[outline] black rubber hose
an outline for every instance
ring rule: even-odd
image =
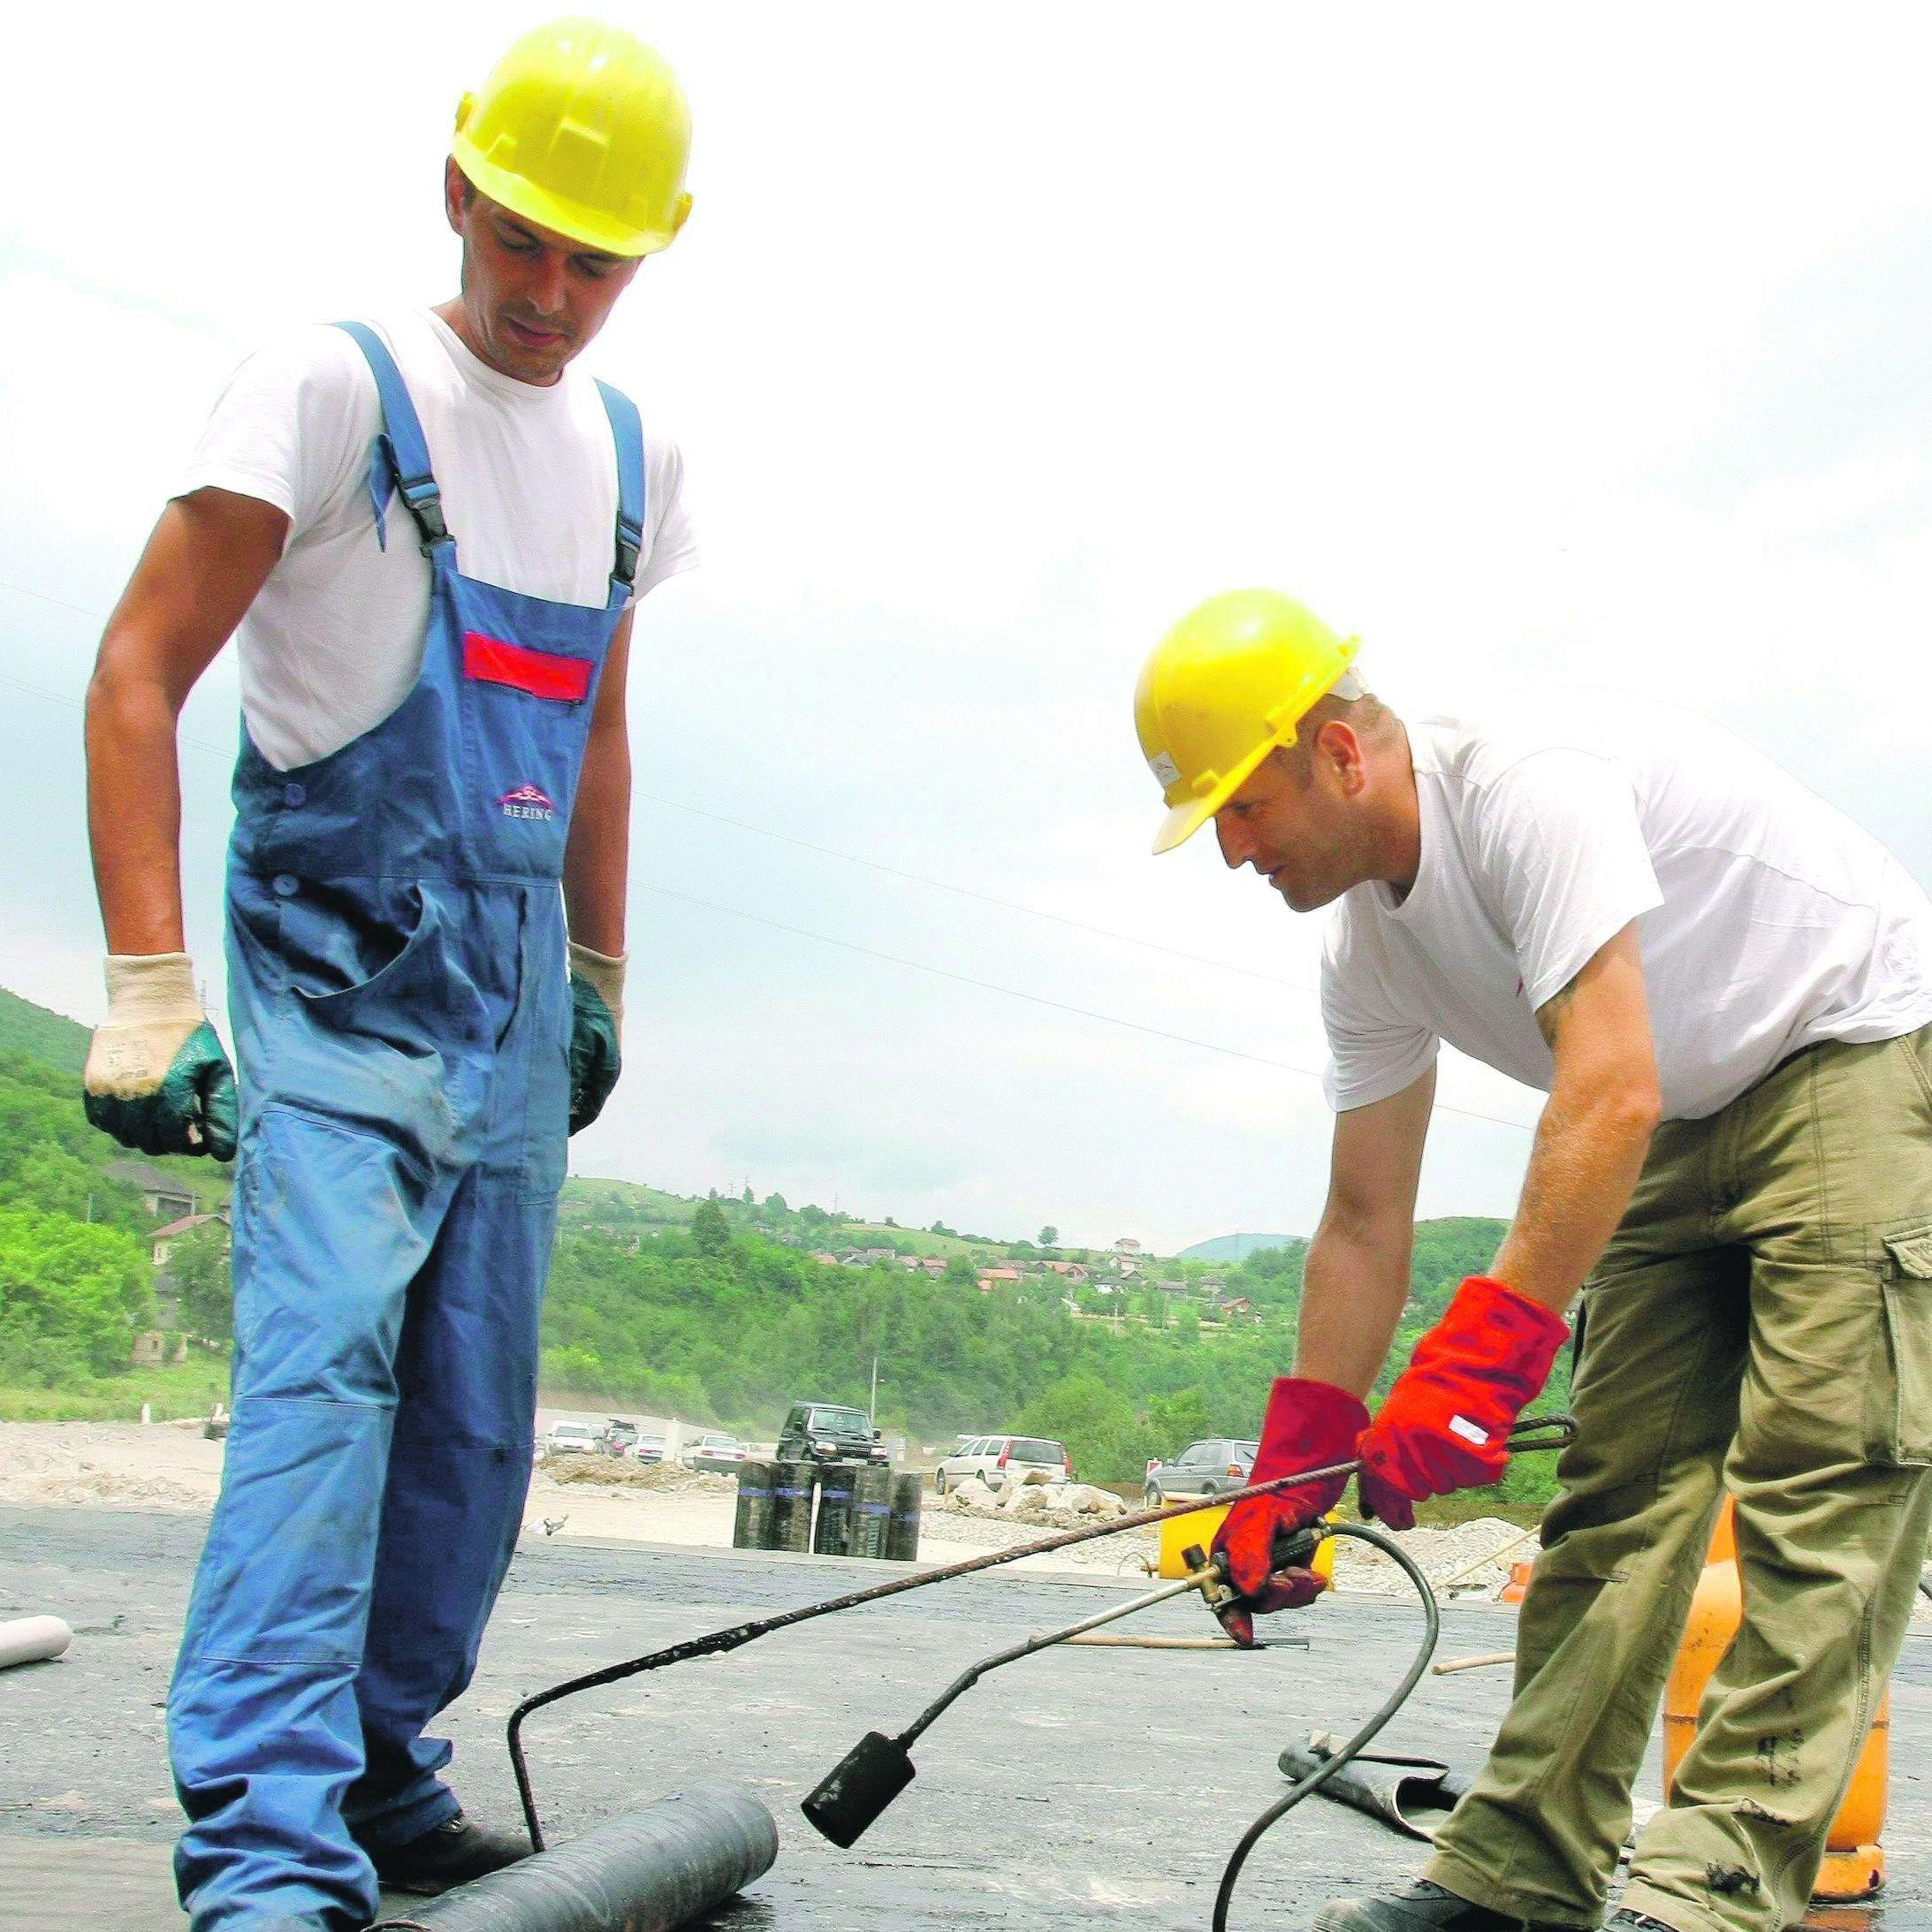
[[[1244,1863],[1256,1844],[1274,1825],[1365,1749],[1411,1695],[1432,1658],[1440,1636],[1440,1612],[1435,1595],[1421,1569],[1393,1538],[1362,1523],[1336,1523],[1330,1527],[1333,1535],[1351,1537],[1371,1543],[1396,1562],[1415,1586],[1423,1607],[1426,1624],[1424,1641],[1403,1679],[1376,1712],[1336,1753],[1301,1780],[1256,1819],[1235,1848],[1223,1872],[1213,1912],[1213,1932],[1226,1932],[1233,1893]]]
[[[782,1629],[991,1569],[1199,1512],[1203,1504],[1192,1498],[1137,1511],[1094,1525],[1063,1531],[1029,1543],[986,1552],[937,1568],[901,1576],[849,1594],[754,1620],[680,1642],[553,1685],[527,1698],[512,1711],[506,1727],[507,1752],[529,1834],[539,1852],[546,1847],[521,1733],[527,1719],[537,1710],[559,1700],[646,1672],[702,1657],[725,1654]],[[1565,1415],[1548,1415],[1520,1420],[1509,1434],[1510,1454],[1563,1449],[1576,1439],[1575,1420]],[[1214,1507],[1227,1507],[1318,1479],[1354,1474],[1360,1464],[1352,1459],[1314,1469],[1287,1473],[1217,1496]],[[1350,1525],[1346,1531],[1386,1549],[1423,1589],[1432,1616],[1434,1604],[1421,1573],[1398,1548],[1365,1526]]]

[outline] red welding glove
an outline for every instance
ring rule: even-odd
[[[1318,1519],[1338,1502],[1349,1479],[1344,1472],[1234,1504],[1213,1540],[1213,1553],[1222,1559],[1229,1582],[1246,1603],[1223,1611],[1221,1621],[1238,1644],[1252,1644],[1252,1616],[1304,1605],[1320,1594],[1323,1584],[1305,1567],[1276,1575],[1276,1546]],[[1358,1399],[1335,1385],[1307,1378],[1281,1377],[1273,1385],[1250,1483],[1354,1459],[1357,1439],[1368,1421],[1368,1411]]]
[[[1364,1514],[1400,1531],[1413,1527],[1413,1502],[1499,1479],[1507,1458],[1506,1438],[1523,1409],[1540,1392],[1570,1327],[1555,1312],[1491,1278],[1465,1278],[1441,1320],[1424,1336],[1361,1441],[1358,1492]]]

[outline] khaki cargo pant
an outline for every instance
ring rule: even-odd
[[[1442,1829],[1426,1875],[1466,1898],[1531,1919],[1586,1926],[1598,1921],[1632,1814],[1630,1791],[1654,1727],[1723,1489],[1735,1495],[1746,1622],[1711,1682],[1671,1799],[1639,1835],[1624,1904],[1686,1932],[1771,1932],[1802,1917],[1828,1832],[1909,1620],[1932,1513],[1932,1028],[1892,1042],[1806,1049],[1713,1117],[1660,1128],[1629,1212],[1585,1290],[1586,1345],[1572,1400],[1580,1435],[1566,1455],[1519,1627],[1515,1697],[1480,1779]]]

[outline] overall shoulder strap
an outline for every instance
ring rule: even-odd
[[[384,510],[392,488],[400,494],[421,534],[422,552],[427,556],[450,539],[420,422],[395,360],[375,331],[361,322],[346,321],[337,324],[358,344],[369,366],[377,385],[383,422],[372,449],[369,482],[379,544],[386,547]]]
[[[646,489],[641,420],[635,405],[621,392],[599,379],[597,384],[612,431],[616,453],[619,493],[616,528],[615,561],[612,575],[617,596],[626,598],[633,589],[640,560],[646,510]]]

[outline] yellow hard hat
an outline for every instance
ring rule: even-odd
[[[525,218],[603,252],[634,258],[662,250],[673,240],[689,212],[690,196],[682,190],[690,137],[688,105],[674,74],[659,54],[620,27],[574,17],[535,28],[511,45],[476,94],[466,94],[458,109],[452,153],[462,172],[479,190]]]
[[[1274,748],[1294,744],[1298,723],[1312,705],[1333,688],[1351,698],[1362,694],[1350,670],[1359,640],[1341,638],[1302,604],[1271,589],[1244,589],[1214,596],[1183,618],[1157,645],[1143,667],[1135,694],[1135,722],[1143,754],[1162,787],[1168,810],[1153,843],[1157,855],[1179,846],[1221,809]]]

